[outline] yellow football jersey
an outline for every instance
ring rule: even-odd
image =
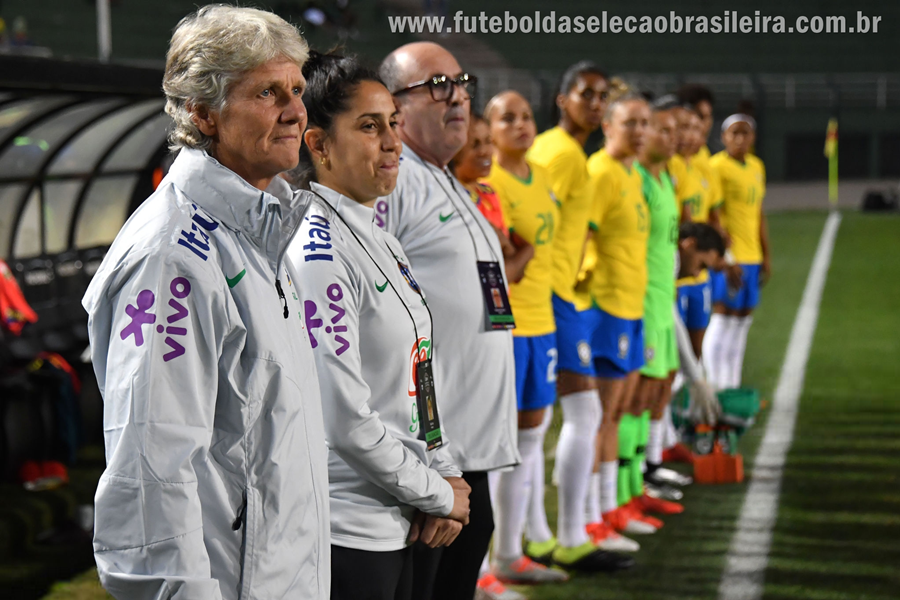
[[[495,161],[486,182],[495,190],[500,200],[505,218],[511,229],[534,247],[534,257],[527,263],[522,280],[509,286],[509,299],[516,321],[515,336],[538,336],[553,333],[556,329],[552,306],[553,264],[553,245],[557,233],[556,228],[559,217],[559,211],[549,178],[544,168],[532,164],[530,177],[526,182],[499,166]]]
[[[695,157],[685,158],[680,155],[674,155],[666,166],[672,180],[680,208],[687,205],[692,220],[699,221],[697,217],[703,213],[706,197],[701,175],[695,164]]]
[[[698,151],[696,155],[694,155],[698,157],[702,160],[708,161],[711,157],[711,153],[708,147],[705,143]]]
[[[591,278],[591,294],[594,301],[602,310],[619,318],[632,320],[642,318],[644,298],[647,282],[647,247],[650,228],[648,208],[642,192],[642,178],[635,167],[627,168],[619,161],[613,158],[603,149],[589,157],[588,166],[595,199],[591,223],[596,230],[592,238],[597,254],[597,263]]]
[[[721,187],[718,177],[714,174],[708,157],[701,156],[699,153],[691,158],[691,163],[702,190],[702,199],[696,213],[692,212],[692,221],[705,223],[709,221],[709,214],[711,210],[720,206],[722,201]]]
[[[725,217],[725,227],[732,241],[731,251],[736,261],[742,264],[760,264],[763,258],[760,240],[760,226],[763,200],[765,195],[765,170],[762,161],[755,156],[747,154],[744,163],[740,163],[723,151],[710,158],[710,164],[721,186],[723,200],[721,210]]]
[[[569,133],[557,126],[537,136],[527,155],[528,160],[533,164],[543,167],[549,176],[553,191],[559,203],[559,220],[553,247],[553,292],[567,302],[575,303],[579,310],[587,309],[591,304],[575,292],[576,283],[584,252],[592,201],[587,170],[587,157],[582,147]]]

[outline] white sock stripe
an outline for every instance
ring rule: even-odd
[[[757,600],[762,597],[765,573],[772,537],[772,531],[777,517],[781,480],[787,453],[792,443],[800,395],[803,389],[805,371],[817,323],[819,307],[841,217],[839,213],[833,211],[829,216],[820,239],[791,334],[786,355],[774,395],[772,409],[767,421],[765,434],[756,456],[748,490],[726,560],[726,566],[720,583],[718,598],[722,600]]]

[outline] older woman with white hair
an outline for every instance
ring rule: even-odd
[[[104,399],[107,466],[96,493],[95,555],[102,583],[114,597],[131,599],[194,598],[213,599],[282,598],[326,599],[330,588],[329,507],[323,417],[314,361],[291,264],[284,253],[302,221],[308,192],[293,193],[278,174],[296,166],[306,114],[301,98],[305,83],[300,69],[307,59],[308,47],[295,28],[269,12],[214,4],[182,19],[171,40],[163,86],[175,127],[170,140],[178,155],[167,177],[122,228],[82,301],[89,314],[93,364]]]

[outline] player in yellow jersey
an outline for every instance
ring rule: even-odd
[[[699,116],[701,123],[701,129],[703,144],[697,153],[701,159],[708,159],[711,155],[706,142],[711,132],[714,120],[713,112],[714,104],[714,97],[711,91],[705,86],[698,84],[687,84],[678,89],[677,95],[680,102],[685,105],[690,105]]]
[[[528,160],[548,169],[553,188],[560,205],[560,220],[554,245],[554,288],[553,305],[557,328],[558,367],[557,392],[563,413],[563,422],[556,449],[555,472],[558,492],[558,534],[560,546],[553,555],[555,563],[568,569],[580,569],[580,558],[592,550],[591,541],[599,548],[614,551],[637,551],[640,545],[610,530],[605,535],[588,538],[584,508],[590,485],[595,441],[601,413],[590,344],[591,334],[584,317],[590,306],[589,295],[575,292],[579,269],[583,262],[592,198],[583,146],[591,133],[601,126],[609,90],[608,78],[602,69],[590,61],[581,61],[568,68],[562,76],[554,107],[554,119],[557,125],[538,136],[528,154]],[[612,555],[610,569],[619,560]],[[601,521],[599,509],[593,521]]]
[[[712,223],[715,227],[719,228],[719,205],[721,196],[717,178],[713,176],[707,154],[700,151],[705,147],[705,130],[699,114],[690,104],[679,109],[685,125],[680,132],[678,162],[682,167],[681,174],[676,177],[676,192],[682,207],[682,222]],[[703,270],[699,276],[681,279],[677,281],[679,311],[689,333],[695,355],[700,358],[702,351],[702,343],[712,310],[712,288],[708,271]],[[673,157],[669,167],[675,167],[677,158]]]
[[[594,304],[589,312],[592,335],[591,346],[603,411],[597,447],[597,461],[599,465],[599,499],[603,522],[589,525],[593,529],[609,527],[629,533],[654,533],[660,524],[617,502],[618,460],[619,456],[618,427],[625,409],[634,394],[640,369],[643,365],[643,305],[647,282],[647,244],[650,228],[648,207],[642,192],[642,179],[634,164],[636,157],[644,146],[650,119],[650,108],[642,96],[626,90],[612,97],[604,118],[603,129],[606,139],[606,146],[588,159],[588,168],[594,193],[594,206],[591,216],[591,225],[595,230],[591,242],[597,252],[597,263],[590,282],[590,293]]]
[[[552,247],[559,210],[546,171],[526,161],[526,152],[534,141],[536,130],[531,107],[518,92],[507,91],[497,95],[488,102],[485,111],[495,148],[494,162],[486,182],[498,195],[509,227],[534,247],[534,255],[527,265],[522,280],[509,286],[509,299],[516,321],[513,340],[516,366],[516,386],[519,414],[518,448],[523,461],[511,470],[501,473],[497,481],[496,526],[493,574],[504,583],[539,583],[567,580],[563,572],[549,569],[524,555],[521,540],[529,507],[531,487],[536,484],[536,470],[543,465],[544,415],[555,400],[556,360],[555,324],[551,302],[552,288]],[[536,531],[529,531],[533,541],[555,546],[556,542],[544,516]]]
[[[761,160],[749,152],[755,140],[756,123],[752,117],[739,113],[726,118],[722,126],[722,139],[725,149],[711,158],[710,163],[720,182],[723,200],[722,205],[727,233],[731,241],[731,253],[743,273],[740,287],[729,285],[724,301],[725,315],[709,357],[711,382],[721,389],[738,388],[741,383],[741,374],[748,332],[752,322],[752,313],[759,301],[760,288],[769,279],[771,268],[766,218],[762,210],[762,204],[765,193],[765,169]]]
[[[456,154],[448,166],[454,175],[469,193],[471,199],[496,231],[505,260],[505,271],[508,281],[517,282],[523,277],[525,267],[533,255],[534,248],[519,236],[509,233],[509,227],[503,214],[502,207],[495,191],[480,180],[488,176],[490,172],[493,158],[494,148],[487,122],[481,115],[471,114],[466,145]]]

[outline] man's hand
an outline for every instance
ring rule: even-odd
[[[465,480],[459,477],[448,477],[444,479],[453,487],[454,501],[453,508],[446,518],[457,521],[463,525],[469,524],[469,496],[471,489]]]
[[[462,530],[463,524],[456,520],[448,518],[437,517],[432,515],[426,515],[422,529],[418,539],[423,543],[432,548],[444,546],[449,546],[456,538]]]

